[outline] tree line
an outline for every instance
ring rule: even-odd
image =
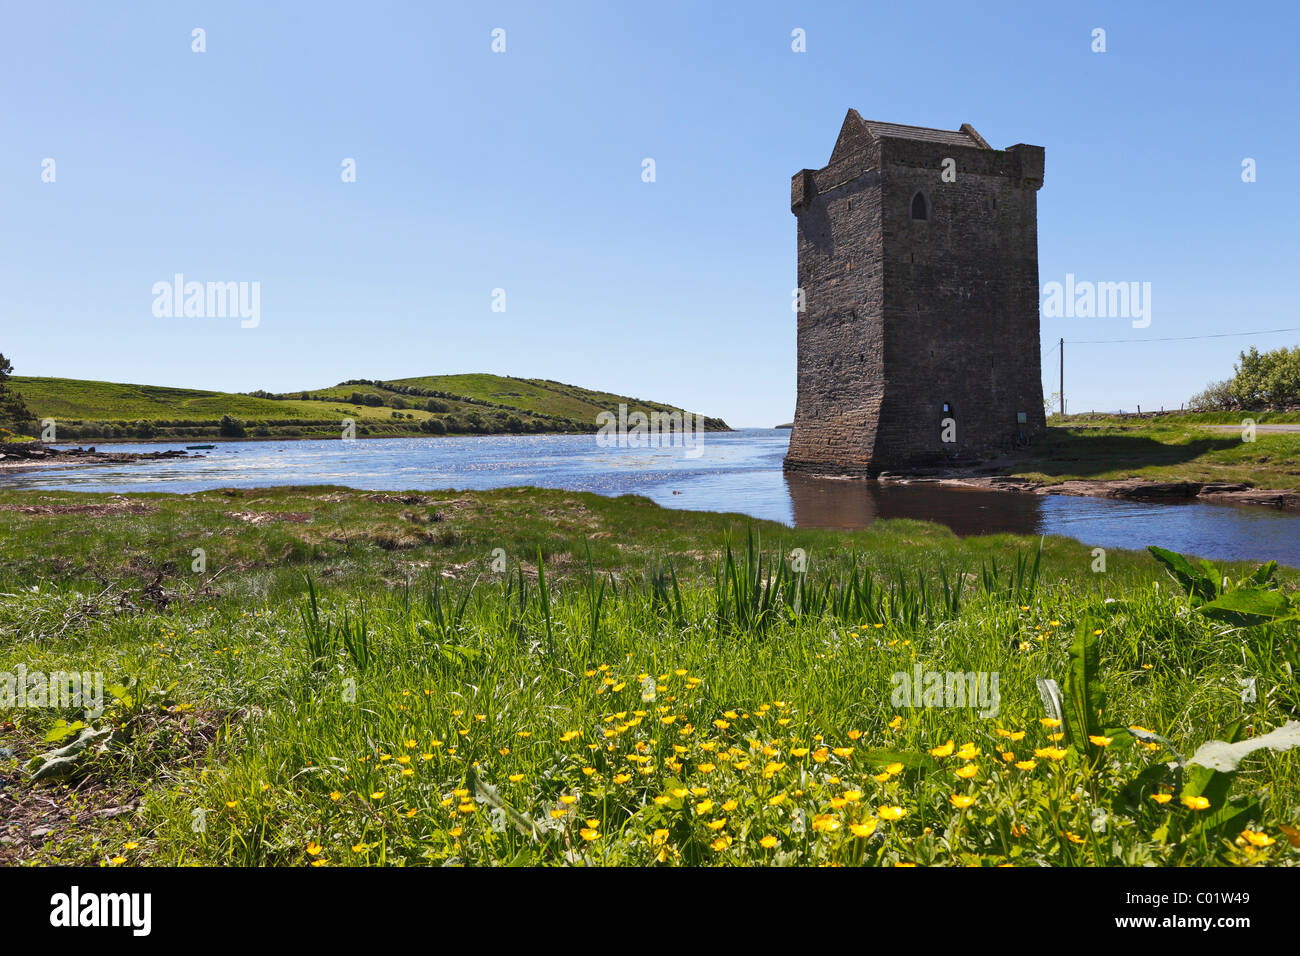
[[[1189,400],[1189,405],[1195,410],[1223,410],[1260,409],[1285,410],[1300,407],[1300,346],[1293,348],[1283,347],[1262,353],[1254,347],[1240,353],[1232,378],[1212,383]]]

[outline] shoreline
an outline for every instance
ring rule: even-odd
[[[883,473],[876,479],[882,483],[907,485],[932,484],[944,487],[1022,494],[1108,498],[1149,502],[1189,501],[1210,504],[1262,506],[1288,511],[1300,511],[1300,491],[1254,488],[1243,483],[1207,482],[1185,480],[1159,481],[1136,478],[1116,479],[1071,479],[1059,482],[1045,483],[1015,476],[999,475],[975,475],[956,473],[937,475],[911,475]]]
[[[205,457],[182,450],[171,450],[156,452],[99,452],[96,446],[78,447],[62,450],[35,443],[8,443],[0,446],[0,473],[54,467],[87,466],[161,460],[192,459]]]
[[[987,474],[987,465],[977,474],[968,469],[920,470],[910,473],[882,472],[874,478],[805,472],[806,477],[840,481],[869,481],[897,485],[932,485],[949,488],[1021,494],[1091,497],[1150,502],[1198,502],[1212,504],[1269,507],[1285,511],[1300,511],[1300,490],[1264,489],[1241,483],[1185,480],[1111,479],[1072,479],[1056,482],[1043,482],[1011,475]],[[124,464],[147,461],[205,458],[205,453],[174,449],[156,452],[122,452],[100,451],[98,446],[79,446],[62,450],[37,442],[0,445],[0,473],[63,467],[91,467],[104,464]],[[205,444],[239,441],[322,441],[338,439],[305,436],[291,439],[253,438],[209,440]],[[177,444],[174,440],[153,439],[109,444]],[[420,436],[431,438],[470,438],[493,437],[480,435]],[[370,436],[368,441],[404,436]]]

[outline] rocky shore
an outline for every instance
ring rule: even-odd
[[[95,447],[66,449],[61,450],[53,448],[40,441],[26,442],[9,442],[0,444],[0,470],[13,470],[37,467],[62,467],[87,464],[124,463],[140,461],[193,457],[183,450],[172,450],[153,452],[98,452]]]
[[[958,470],[947,470],[912,474],[881,473],[877,479],[883,483],[906,484],[935,484],[943,486],[1042,495],[1054,494],[1150,501],[1196,500],[1204,503],[1261,505],[1288,510],[1300,510],[1300,492],[1260,489],[1237,483],[1182,481],[1154,481],[1142,479],[1090,480],[1070,480],[1054,483],[1044,483],[1013,476],[981,474]]]

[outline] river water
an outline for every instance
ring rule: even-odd
[[[599,448],[593,435],[412,438],[341,441],[287,441],[225,442],[195,459],[0,473],[0,488],[35,488],[119,492],[190,492],[217,488],[279,485],[330,484],[376,490],[482,489],[526,485],[594,492],[605,495],[639,494],[666,507],[739,513],[802,527],[861,528],[878,519],[902,517],[942,522],[961,535],[1001,533],[1065,535],[1100,547],[1140,549],[1152,544],[1217,560],[1273,560],[1300,567],[1300,514],[1255,506],[1153,503],[1065,496],[1046,496],[784,476],[780,465],[788,444],[789,430],[749,429],[706,434],[694,458],[684,448]],[[180,444],[111,445],[113,451],[154,451],[185,446]]]

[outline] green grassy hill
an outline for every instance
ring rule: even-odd
[[[628,404],[630,410],[671,412],[683,409],[661,403],[582,388],[549,380],[506,377],[478,373],[470,374],[427,376],[395,380],[387,384],[438,391],[502,405],[528,412],[594,422],[596,415],[605,410],[616,411],[620,403]]]
[[[11,380],[13,386],[39,418],[50,417],[57,420],[114,420],[119,421],[193,419],[219,420],[225,414],[247,419],[265,418],[302,417],[333,421],[336,417],[330,408],[318,402],[284,402],[240,394],[167,387],[58,378],[14,376]]]
[[[517,379],[483,374],[427,376],[393,381],[354,380],[327,388],[287,393],[238,393],[46,377],[11,377],[10,382],[38,419],[54,418],[59,440],[240,437],[240,432],[256,437],[338,437],[344,417],[355,420],[358,436],[438,434],[515,434],[595,431],[597,415],[626,403],[630,410],[671,412],[682,410],[673,406],[542,380]],[[708,418],[706,428],[725,431],[727,424],[719,419]],[[223,433],[220,423],[228,415],[236,422]]]

